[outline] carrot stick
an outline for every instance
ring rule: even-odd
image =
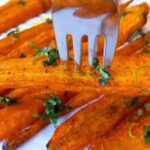
[[[144,126],[150,126],[149,114],[139,118],[138,121],[129,122],[129,121],[125,119],[112,133],[104,138],[98,139],[95,140],[94,144],[91,145],[90,150],[101,150],[105,149],[110,150],[120,150],[118,149],[125,150],[129,149],[136,150],[149,150],[149,144],[144,141]],[[110,140],[111,142],[111,148],[110,145]]]
[[[134,54],[136,52],[138,52],[136,51],[143,49],[144,48],[145,44],[144,42],[144,38],[142,37],[140,37],[130,43],[128,44],[123,47],[121,47],[121,48],[117,50],[116,54],[119,55],[128,55],[126,56]],[[150,41],[150,32],[149,30],[146,34],[147,40]],[[143,52],[143,50],[142,50],[142,54]]]
[[[71,148],[73,150],[77,150],[82,149],[86,146],[93,140],[104,135],[108,132],[109,132],[114,128],[128,115],[136,108],[134,107],[130,107],[130,108],[125,105],[123,98],[122,98],[118,96],[104,96],[104,97],[95,102],[88,106],[82,109],[67,120],[59,126],[57,128],[51,139],[48,144],[48,149],[51,150],[61,149],[62,150],[67,150]],[[147,98],[144,98],[140,100],[143,103],[145,99],[147,102]]]
[[[12,148],[13,149],[17,147],[25,141],[34,135],[43,128],[50,122],[46,120],[47,121],[41,122],[42,121],[37,121],[36,123],[31,126],[32,127],[22,132],[17,133],[17,135],[15,135],[15,138],[10,136],[8,137],[7,138],[4,145],[3,144],[3,149],[8,149]],[[85,104],[86,103],[87,103],[98,96],[100,95],[97,93],[81,93],[83,94],[79,94],[69,100],[66,104],[68,106],[72,106],[73,108],[77,108]],[[65,112],[62,114],[66,113],[68,112]],[[39,91],[41,91],[40,89]]]
[[[10,138],[9,136],[9,139],[6,139],[3,145],[2,149],[5,150],[13,150],[19,147],[19,145],[23,143],[27,140],[29,139],[42,129],[47,126],[50,122],[50,120],[46,119],[48,120],[40,120],[35,123],[29,128],[22,132],[18,135],[13,136]]]
[[[118,46],[121,45],[131,37],[134,32],[131,33],[131,31],[138,31],[136,30],[141,29],[146,22],[146,18],[141,16],[147,16],[147,15],[149,12],[149,7],[147,3],[144,3],[140,4],[140,5],[129,8],[126,9],[126,12],[129,12],[128,15],[123,16],[125,17],[121,17],[120,22],[120,28],[119,32]],[[121,23],[124,22],[126,23]]]
[[[50,123],[50,121],[48,120],[40,120],[38,121],[29,128],[28,129],[23,131],[16,134],[15,137],[13,136],[6,137],[5,144],[4,142],[3,149],[5,150],[9,150],[14,149],[18,147],[24,142],[26,141],[33,136],[42,129]],[[95,93],[80,93],[82,94],[78,94],[65,103],[65,105],[73,107],[73,109],[77,108],[81,106],[99,96],[99,94]],[[66,111],[61,114],[63,115],[67,113],[69,112]]]
[[[0,14],[1,21],[0,19],[0,33],[7,31],[7,30],[20,24],[21,23],[25,22],[25,21],[42,13],[43,12],[45,12],[51,5],[51,1],[47,0],[26,0],[24,5],[19,5],[18,2],[16,4],[9,8],[4,11],[3,10]],[[7,5],[9,5],[8,3]]]
[[[21,87],[38,86],[46,86],[53,85],[54,88],[63,88],[70,91],[76,91],[77,93],[83,91],[95,91],[99,93],[108,93],[117,94],[117,93],[125,95],[131,94],[134,95],[140,95],[146,93],[140,91],[149,91],[149,80],[150,82],[149,75],[149,54],[143,54],[143,55],[128,57],[120,56],[116,56],[113,62],[110,73],[113,76],[110,78],[105,86],[101,86],[98,81],[99,77],[100,76],[90,75],[87,68],[89,68],[84,58],[82,70],[83,73],[79,73],[74,70],[74,64],[70,62],[70,70],[65,71],[63,65],[45,67],[42,63],[42,59],[38,60],[34,62],[31,58],[18,59],[14,59],[6,61],[1,62],[0,67],[0,88],[6,87],[13,88]],[[140,87],[141,90],[139,90],[139,85]]]
[[[29,44],[31,41],[36,45],[40,47],[42,47],[49,46],[50,42],[51,41],[55,39],[54,32],[54,31],[51,24],[49,25],[45,23],[42,24],[37,26],[19,33],[19,39],[15,40],[14,41],[14,37],[8,37],[2,40],[0,40],[0,58],[1,60],[9,58],[18,57],[23,53],[26,55],[29,55],[31,56],[36,53],[35,52],[33,49],[29,48]],[[119,41],[122,41],[122,43],[125,43],[132,34],[139,29],[139,25],[141,29],[145,23],[146,22],[142,20],[146,20],[146,16],[140,15],[139,12],[146,14],[147,14],[147,8],[145,4],[141,4],[127,9],[126,11],[131,10],[132,10],[133,13],[128,13],[125,17],[124,19],[121,19],[120,24]],[[99,43],[98,50],[100,55],[101,54],[102,56],[103,50],[104,39],[101,39]],[[83,54],[86,54],[86,56],[88,52],[87,49],[87,39],[84,38]],[[136,22],[134,22],[132,21],[132,25],[127,24],[126,18],[130,20],[132,20],[134,19],[138,21]],[[72,44],[70,42],[69,46],[70,50],[72,48]],[[120,43],[118,43],[118,46],[122,44]],[[124,27],[128,26],[128,28],[127,29]],[[143,19],[140,18],[143,17]]]
[[[6,50],[6,51],[10,50],[9,51],[15,48],[16,48],[16,46],[20,47],[21,42],[23,45],[23,42],[28,42],[26,41],[30,42],[30,40],[39,35],[39,34],[44,32],[46,36],[47,35],[48,35],[52,29],[52,25],[47,23],[42,23],[42,24],[35,26],[31,28],[25,30],[18,33],[19,38],[17,39],[16,40],[13,36],[9,36],[5,38],[0,40],[0,53],[1,53]]]
[[[19,2],[19,0],[11,0],[5,4],[1,6],[0,7],[0,13],[1,13],[9,9],[15,5],[15,4]]]
[[[0,109],[0,116],[1,118],[0,125],[2,125],[2,127],[0,131],[0,139],[4,139],[4,138],[12,136],[16,134],[22,130],[26,128],[35,123],[38,119],[34,117],[33,118],[33,113],[36,112],[42,113],[44,110],[43,102],[40,100],[38,99],[43,98],[44,98],[46,94],[50,94],[54,92],[54,91],[49,88],[44,88],[30,88],[30,90],[28,89],[20,89],[13,91],[6,95],[9,96],[11,98],[15,98],[17,99],[17,103],[9,106],[10,107],[5,107],[2,109]],[[60,91],[55,91],[55,93],[62,101],[63,104],[75,95],[75,93],[70,93],[69,91],[68,95],[66,92],[62,91],[58,90]]]

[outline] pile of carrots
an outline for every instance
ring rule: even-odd
[[[146,106],[150,105],[150,58],[149,50],[150,32],[145,33],[130,41],[132,36],[138,31],[142,31],[143,26],[146,24],[149,11],[149,7],[145,2],[136,6],[127,8],[130,2],[120,6],[120,26],[116,54],[110,71],[111,77],[105,86],[100,85],[98,81],[100,75],[90,73],[87,58],[87,38],[83,39],[83,45],[82,49],[83,53],[82,72],[77,72],[74,68],[74,61],[70,60],[69,65],[69,70],[65,70],[58,58],[56,66],[45,66],[42,62],[47,58],[44,56],[34,60],[36,52],[31,43],[40,49],[45,47],[49,47],[50,43],[55,40],[55,36],[52,21],[47,21],[24,31],[11,34],[0,41],[0,97],[7,98],[16,99],[17,103],[9,105],[0,102],[0,139],[5,141],[3,145],[3,150],[14,150],[50,123],[50,118],[44,120],[33,115],[36,112],[40,114],[44,114],[45,107],[40,99],[45,98],[47,94],[55,93],[60,99],[62,104],[70,107],[74,109],[78,108],[96,99],[93,103],[82,109],[72,116],[61,125],[57,127],[53,136],[47,144],[47,148],[51,150],[79,150],[87,147],[91,150],[125,150],[129,149],[136,150],[150,150],[150,145],[144,141],[144,137],[143,128],[150,126],[149,113]],[[50,0],[13,0],[0,7],[0,34],[46,11],[51,8],[51,4]],[[98,58],[101,64],[102,58],[104,38],[99,41]],[[69,42],[69,56],[73,57],[72,43],[70,38]],[[72,109],[62,111],[59,116],[69,113]],[[130,105],[133,101],[137,104]],[[139,111],[144,112],[139,116]],[[58,48],[54,43],[54,49]],[[149,42],[147,44],[145,40]]]

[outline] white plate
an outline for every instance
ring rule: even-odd
[[[19,148],[17,149],[20,150],[46,150],[46,147],[45,147],[48,141],[51,137],[55,129],[54,129],[53,125],[50,125],[44,129],[31,139],[24,144]],[[43,18],[51,17],[51,15],[50,12],[46,13],[39,16],[41,17],[37,17],[28,21],[24,24],[18,27],[22,30],[23,30],[30,27],[34,25],[35,21],[37,23],[42,22],[40,21],[44,19]],[[144,1],[148,2],[150,5],[150,0],[134,0],[132,4],[133,5],[139,4],[140,3]],[[73,114],[70,114],[66,116],[61,118],[58,120],[58,124],[60,124],[67,118],[71,115]],[[145,28],[146,30],[150,30],[150,18],[149,20],[149,24],[148,22]],[[10,0],[0,0],[0,5],[2,5],[8,1]],[[6,36],[6,34],[2,34],[1,36],[0,34],[0,38],[2,38]],[[2,142],[0,142],[0,147],[2,146]],[[122,0],[123,2],[128,1],[126,0]]]

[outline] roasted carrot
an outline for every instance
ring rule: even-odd
[[[52,90],[48,88],[31,88],[30,90],[28,89],[20,89],[13,91],[6,95],[12,98],[16,98],[17,99],[17,103],[7,107],[0,109],[0,115],[1,119],[0,124],[3,126],[0,131],[0,139],[4,139],[4,138],[12,136],[16,134],[22,130],[36,122],[38,119],[33,117],[33,113],[35,112],[39,112],[39,113],[43,112],[44,109],[43,102],[38,99],[43,98],[44,98],[46,94],[51,94],[52,92]],[[62,101],[64,103],[69,100],[69,99],[75,95],[74,93],[67,93],[63,91],[55,91],[55,92]]]
[[[146,21],[146,18],[142,16],[147,16],[147,15],[149,12],[149,7],[147,3],[143,3],[139,5],[134,7],[129,8],[128,7],[125,11],[129,14],[131,15],[126,15],[122,17],[121,16],[120,23],[120,28],[119,32],[118,46],[121,45],[130,38],[133,33],[129,32],[132,31],[137,31],[137,30],[142,28],[144,22],[145,25]],[[125,22],[124,24],[121,22]]]
[[[15,4],[19,2],[19,0],[11,0],[5,4],[1,6],[0,7],[0,13],[1,13],[9,9],[15,5]]]
[[[3,10],[0,14],[1,21],[0,19],[0,33],[7,31],[7,30],[20,24],[31,18],[36,16],[49,9],[51,5],[51,1],[47,0],[26,0],[23,5],[20,5],[17,1],[16,4],[9,8],[4,11]],[[9,5],[8,3],[7,5]]]
[[[121,47],[121,48],[117,50],[116,54],[119,55],[128,55],[126,56],[130,55],[135,54],[133,53],[138,52],[138,49],[140,52],[140,49],[142,54],[144,51],[144,45],[145,47],[144,38],[142,37],[140,37],[136,39],[135,40],[128,44],[123,47]],[[150,41],[150,31],[146,33],[147,40]]]
[[[43,128],[51,122],[48,120],[40,120],[38,121],[29,128],[16,134],[15,137],[13,136],[6,137],[5,144],[4,142],[3,149],[8,150],[10,150],[16,148],[22,144],[24,142],[30,138],[38,132]],[[74,109],[79,107],[85,104],[86,103],[87,103],[95,98],[96,98],[100,95],[96,93],[80,93],[82,94],[78,94],[65,103],[65,105],[70,106]],[[62,115],[66,114],[68,112],[63,112]]]
[[[6,139],[3,145],[2,149],[5,150],[13,150],[17,148],[18,148],[18,146],[24,142],[29,139],[42,129],[50,123],[50,120],[48,119],[46,120],[40,120],[35,123],[29,128],[23,131],[17,135],[10,137],[8,138],[10,139]]]
[[[23,46],[23,43],[28,41],[28,42],[32,41],[30,40],[34,38],[32,37],[35,37],[39,35],[39,34],[44,32],[44,33],[48,35],[52,29],[52,24],[44,23],[41,24],[36,26],[35,26],[31,28],[25,30],[18,33],[19,38],[17,39],[16,40],[13,36],[9,36],[5,38],[0,40],[0,53],[1,53],[6,50],[7,52],[7,48],[10,52],[10,50],[16,47],[17,44],[18,48],[19,48],[21,43]],[[27,46],[26,48],[28,48]]]
[[[98,83],[99,76],[95,75],[91,75],[88,71],[88,66],[85,58],[83,62],[82,73],[79,73],[74,70],[74,64],[70,61],[70,70],[66,71],[64,70],[64,66],[62,65],[45,67],[42,62],[45,58],[34,61],[31,59],[33,58],[15,59],[5,61],[1,61],[0,68],[0,87],[2,88],[6,87],[13,88],[21,87],[38,86],[45,86],[54,85],[53,88],[63,88],[70,91],[74,91],[78,92],[85,91],[95,91],[101,93],[108,93],[117,94],[117,93],[125,95],[140,95],[147,94],[143,91],[149,91],[150,79],[149,58],[149,54],[143,54],[143,55],[128,57],[120,56],[116,56],[113,62],[110,73],[112,76],[104,87]],[[146,93],[149,95],[149,92]]]
[[[144,139],[144,126],[148,126],[149,128],[150,124],[149,115],[145,115],[145,116],[138,120],[139,121],[133,122],[129,122],[128,120],[124,120],[111,134],[104,138],[98,139],[96,139],[95,143],[91,145],[90,150],[101,150],[105,149],[110,150],[125,150],[129,149],[136,150],[149,150],[150,146],[148,142],[147,144]],[[111,142],[111,148],[110,145],[110,140]]]
[[[39,47],[44,47],[49,45],[51,41],[55,39],[54,32],[52,26],[45,23],[42,24],[37,26],[19,33],[19,39],[15,40],[14,37],[11,36],[6,38],[2,40],[0,40],[0,58],[1,60],[9,58],[18,57],[23,53],[23,54],[32,56],[35,52],[33,49],[29,48],[29,44],[31,41],[36,45]],[[118,43],[118,46],[124,43],[129,39],[125,38],[128,37],[129,38],[133,33],[139,29],[139,25],[141,29],[145,23],[145,21],[144,22],[141,20],[147,20],[146,19],[146,16],[140,15],[139,14],[140,11],[142,13],[147,14],[147,8],[144,3],[143,5],[138,5],[127,9],[126,11],[131,10],[132,10],[133,13],[129,13],[124,17],[126,17],[131,20],[133,20],[133,14],[135,13],[134,17],[136,17],[137,22],[132,22],[132,25],[128,25],[126,19],[121,19],[120,26],[119,41],[122,41],[122,43]],[[103,52],[103,45],[104,39],[101,39],[99,43],[99,53],[102,54]],[[84,39],[83,54],[87,54],[87,39]],[[69,46],[71,50],[72,47],[72,44],[70,42]],[[127,29],[124,27],[128,26],[128,28]],[[143,19],[141,19],[139,18],[143,17]],[[139,12],[136,11],[139,9]]]
[[[130,113],[136,107],[127,107],[125,103],[124,102],[123,97],[113,96],[104,96],[104,97],[95,102],[83,109],[78,112],[72,116],[61,125],[57,128],[53,136],[49,142],[48,145],[48,149],[53,150],[59,150],[59,149],[63,150],[67,150],[71,148],[73,150],[80,150],[82,149],[89,144],[92,140],[96,138],[104,135],[108,132],[110,131],[118,125],[126,115],[130,114]],[[148,98],[144,98],[140,101],[142,102]]]

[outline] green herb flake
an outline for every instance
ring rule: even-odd
[[[33,56],[33,60],[35,60],[43,56],[46,56],[47,58],[47,60],[44,60],[43,63],[45,66],[53,66],[57,65],[57,59],[61,58],[59,57],[59,53],[58,50],[54,49],[53,48],[53,42],[55,41],[52,41],[49,47],[40,48],[36,46],[31,43],[30,42],[30,46],[29,44],[30,48],[33,48],[36,52],[36,54],[34,58]]]
[[[120,16],[123,20],[125,16],[131,13],[134,13],[131,11],[125,11],[121,13]]]
[[[20,0],[18,3],[18,5],[23,6],[27,3],[23,0]]]
[[[33,117],[35,118],[39,118],[39,113],[37,112],[33,112]]]
[[[132,98],[132,99],[125,102],[128,107],[137,106],[139,102],[139,97],[136,97]]]
[[[150,143],[150,126],[144,126],[144,139],[145,143]]]
[[[150,112],[150,103],[146,103],[148,104],[145,104],[145,108],[147,112]]]
[[[145,46],[144,51],[146,53],[150,53],[150,48],[146,48]]]
[[[2,104],[11,105],[17,103],[17,100],[13,98],[5,97],[0,97],[0,103]]]
[[[51,18],[47,18],[46,21],[47,24],[51,24],[52,23],[52,19]]]
[[[43,101],[44,101],[45,110],[43,115],[42,118],[45,119],[50,118],[51,121],[54,125],[56,127],[58,117],[60,116],[61,112],[66,110],[70,110],[73,108],[68,106],[63,105],[61,100],[54,94],[50,94],[48,99],[44,99]]]
[[[99,78],[99,83],[103,86],[105,86],[107,82],[108,79],[112,77],[111,76],[107,71],[106,73],[105,69],[101,68],[101,65],[100,67],[99,62],[97,58],[94,58],[93,61],[93,65],[102,76],[103,77]]]
[[[18,35],[19,31],[19,28],[18,27],[14,30],[13,30],[7,34],[7,36],[11,36],[15,38],[16,39],[20,38],[19,37],[19,33]]]

